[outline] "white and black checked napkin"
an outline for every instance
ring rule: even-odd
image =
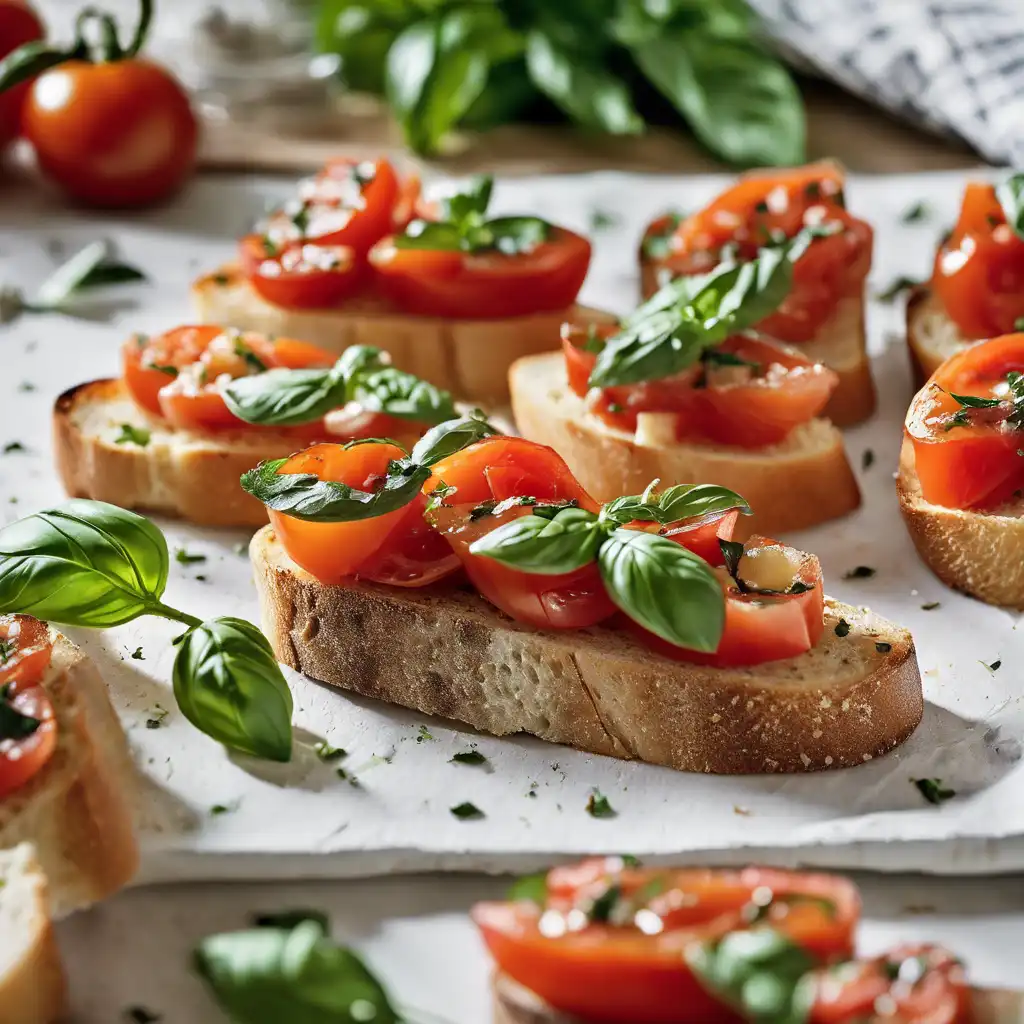
[[[749,0],[775,41],[818,74],[912,122],[961,138],[992,162],[1024,167],[1024,0]]]

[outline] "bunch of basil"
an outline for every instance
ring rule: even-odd
[[[665,121],[682,115],[703,145],[722,158],[738,165],[798,164],[805,159],[805,119],[800,95],[787,69],[758,44],[753,17],[744,0],[356,0],[321,0],[317,46],[340,56],[342,77],[351,89],[385,95],[412,148],[423,155],[435,153],[447,132],[457,127],[484,129],[513,120],[550,118],[553,111],[589,128],[623,136],[643,132],[646,118]]]
[[[173,670],[173,690],[183,716],[201,731],[233,750],[276,761],[289,761],[292,749],[292,696],[268,641],[252,623],[228,616],[204,621],[163,603],[169,568],[168,544],[160,530],[147,518],[103,502],[76,499],[17,521],[0,530],[0,613],[23,613],[64,625],[105,629],[148,614],[184,624],[188,629],[174,641],[178,648]]]

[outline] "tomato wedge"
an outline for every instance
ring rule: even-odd
[[[654,650],[671,659],[719,667],[755,665],[796,656],[816,646],[824,632],[824,598],[821,566],[816,556],[796,551],[767,538],[752,538],[745,545],[745,554],[750,558],[764,558],[782,566],[783,577],[773,591],[799,582],[799,593],[741,592],[736,583],[722,571],[726,605],[725,627],[717,650],[712,654],[688,650],[670,643],[630,621],[628,628]],[[739,570],[742,577],[744,562]]]
[[[393,237],[383,238],[368,254],[380,292],[403,311],[412,315],[466,319],[500,319],[566,309],[573,304],[589,269],[591,246],[585,238],[565,229],[555,227],[548,240],[527,253],[507,255],[495,250],[471,253],[449,250],[428,250],[396,247]]]
[[[705,360],[673,377],[588,391],[587,382],[598,355],[580,346],[581,331],[564,329],[562,342],[569,384],[576,394],[587,399],[589,411],[614,427],[635,433],[640,413],[673,414],[676,440],[699,438],[712,443],[748,448],[764,447],[783,441],[795,428],[821,414],[839,380],[831,369],[806,359],[797,349],[762,337],[741,334],[730,338],[709,352]]]
[[[268,509],[271,523],[291,559],[324,583],[336,584],[353,577],[399,586],[424,586],[456,571],[460,564],[443,538],[426,529],[422,519],[427,499],[420,494],[410,505],[371,519],[348,522],[308,522]],[[369,442],[350,447],[328,443],[315,445],[291,457],[279,468],[278,473],[310,473],[322,480],[333,480],[364,491],[371,491],[382,482],[390,462],[404,456],[404,450],[389,442]]]
[[[786,935],[823,963],[849,957],[860,907],[855,888],[845,880],[829,876],[753,868],[740,871],[699,869],[649,870],[625,867],[620,858],[593,859],[571,869],[556,869],[548,875],[548,898],[544,908],[528,902],[477,904],[471,914],[499,970],[565,1014],[595,1024],[731,1024],[739,1018],[707,991],[686,965],[685,952],[693,943],[716,940],[732,930],[748,927],[751,915]],[[614,897],[614,924],[594,920],[594,899]]]
[[[365,277],[363,265],[357,258],[354,250],[348,247],[309,242],[295,242],[282,249],[268,246],[265,236],[247,235],[240,242],[242,268],[253,288],[269,303],[285,308],[304,309],[321,309],[336,306],[356,292]]]
[[[250,424],[244,424],[230,413],[220,393],[220,382],[223,377],[232,378],[277,367],[294,369],[331,366],[337,357],[321,348],[299,340],[283,338],[273,340],[254,332],[241,332],[212,325],[180,327],[153,338],[135,335],[122,345],[122,372],[127,387],[134,401],[148,413],[161,416],[180,429],[216,430],[221,429],[260,429]],[[314,431],[322,434],[322,426],[316,425]]]
[[[673,275],[705,273],[721,262],[727,245],[741,261],[753,259],[762,245],[784,238],[793,238],[805,225],[838,224],[839,232],[815,240],[795,264],[792,290],[777,311],[758,324],[761,331],[790,343],[811,341],[833,313],[840,298],[859,295],[871,266],[873,231],[869,224],[849,214],[843,203],[844,174],[834,163],[826,161],[794,169],[753,172],[744,176],[702,210],[682,220],[669,241],[669,255],[653,262]],[[648,235],[663,234],[664,217],[648,227]]]
[[[737,509],[711,513],[662,527],[652,523],[639,521],[629,524],[629,529],[641,529],[658,534],[677,543],[691,551],[713,566],[720,566],[725,563],[720,541],[731,541],[741,511]]]
[[[902,945],[878,957],[850,962],[817,974],[816,995],[810,1017],[810,1024],[970,1024],[973,1019],[971,992],[962,962],[946,950],[932,945]]]
[[[41,682],[51,660],[52,644],[46,624],[28,615],[0,615],[0,799],[14,792],[31,780],[50,760],[57,746],[57,725],[51,701]]]
[[[1014,414],[1014,404],[1007,380],[1009,374],[1024,372],[1024,332],[977,343],[954,355],[941,366],[915,398],[906,417],[905,430],[913,445],[917,472],[923,497],[930,502],[950,508],[993,508],[1010,499],[1024,484],[1024,459],[1018,453],[1024,446],[1024,433]],[[964,408],[954,395],[1001,401],[992,408]]]
[[[966,186],[958,222],[937,251],[931,285],[941,299],[946,312],[968,339],[987,338],[1011,332],[1024,313],[1024,240],[1009,226],[992,184],[973,182]]]

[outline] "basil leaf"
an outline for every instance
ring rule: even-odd
[[[677,485],[657,493],[650,488],[641,495],[620,497],[605,505],[601,517],[622,524],[635,520],[656,522],[662,525],[668,525],[686,519],[737,509],[744,515],[751,515],[751,510],[747,501],[735,492],[716,485],[699,484],[695,485]]]
[[[713,151],[733,163],[747,166],[803,164],[805,160],[806,126],[801,98],[792,78],[783,65],[749,38],[737,37],[734,31],[718,32],[709,27],[663,31],[653,38],[630,45],[630,51],[644,75],[686,118],[697,137]]]
[[[378,347],[366,345],[352,345],[345,349],[335,365],[335,369],[339,376],[347,380],[360,374],[369,372],[388,365],[390,358]]]
[[[986,398],[968,395],[961,395],[949,392],[951,398],[958,402],[961,407],[968,408],[993,408],[1001,405],[1001,399],[995,398]]]
[[[673,308],[655,313],[636,325],[627,325],[618,333],[610,338],[599,352],[588,382],[588,386],[600,388],[661,378],[680,372],[698,360],[704,344],[714,344],[714,340],[701,338],[699,325],[686,320],[682,312]]]
[[[558,575],[572,572],[594,561],[604,533],[595,515],[581,508],[569,508],[558,512],[551,520],[534,515],[522,516],[503,524],[471,544],[469,550],[471,554],[484,556],[523,572],[540,575]]]
[[[521,877],[514,882],[506,894],[506,899],[511,902],[531,902],[543,907],[547,900],[547,876],[545,872]]]
[[[389,366],[383,367],[355,378],[351,383],[349,397],[368,410],[382,412],[394,417],[432,424],[438,424],[458,416],[453,399],[449,393],[413,375]]]
[[[297,369],[275,368],[262,373],[235,378],[220,390],[230,412],[244,422],[266,426],[285,427],[313,422],[347,402],[347,381],[337,372],[337,365],[331,369]]]
[[[444,422],[427,431],[413,449],[410,458],[413,463],[429,467],[476,442],[491,436],[499,436],[501,432],[490,424],[478,409],[468,416]]]
[[[430,475],[427,465],[419,465],[407,459],[390,462],[384,484],[375,492],[365,492],[336,481],[321,480],[311,473],[278,473],[286,458],[261,463],[254,469],[243,474],[240,482],[243,489],[269,508],[298,519],[314,522],[347,522],[371,519],[404,507],[413,501]]]
[[[414,220],[408,226],[405,232],[394,237],[394,245],[400,249],[418,249],[434,251],[458,251],[462,249],[463,236],[458,227],[449,223]]]
[[[710,653],[718,649],[725,623],[725,604],[722,588],[712,568],[696,555],[674,542],[652,534],[619,528],[611,534],[598,551],[598,563],[605,588],[613,603],[638,624],[666,641],[685,648]]]
[[[63,305],[77,292],[89,288],[135,280],[145,280],[145,275],[140,271],[126,264],[112,261],[110,245],[102,240],[87,245],[62,265],[45,281],[28,305],[34,310],[51,310]]]
[[[814,958],[805,950],[778,931],[766,928],[730,932],[719,941],[692,944],[684,953],[685,960],[703,987],[736,1010],[742,1018],[755,1024],[807,1024],[815,995],[814,977],[808,974],[817,966]]]
[[[365,1024],[400,1024],[401,1019],[383,987],[355,952],[336,944],[316,921],[304,921],[292,929],[262,928],[211,936],[201,941],[194,954],[195,968],[223,1010],[237,1024]]]
[[[268,641],[254,625],[242,619],[223,617],[204,622],[189,630],[180,644],[173,667],[173,689],[181,712],[197,729],[231,749],[278,762],[290,761],[292,745],[292,696]]]
[[[472,215],[483,216],[489,205],[493,189],[493,175],[474,175],[459,191],[441,201],[442,220],[459,225]]]
[[[146,612],[159,612],[168,574],[169,560],[166,542],[158,528],[144,517],[103,502],[75,499],[55,508],[36,513],[0,529],[0,613],[17,612],[68,625],[104,628],[125,623]]]
[[[330,924],[327,915],[320,911],[309,909],[296,909],[283,911],[256,914],[251,921],[256,928],[276,928],[290,931],[302,923],[311,921],[320,927],[322,934],[330,936]]]
[[[1008,224],[1015,234],[1020,238],[1024,238],[1024,173],[1018,173],[1011,176],[996,187],[995,192]]]
[[[385,88],[387,52],[405,24],[411,9],[403,0],[385,9],[380,9],[374,1],[358,2],[351,0],[321,0],[316,33],[316,41],[319,51],[338,54],[341,60],[340,73],[345,85],[354,91],[384,94]]]
[[[536,87],[574,120],[588,127],[600,129],[613,134],[638,134],[643,131],[644,121],[637,112],[625,83],[600,64],[593,55],[578,47],[570,47],[543,30],[533,29],[527,35],[526,59],[529,75]]]
[[[552,229],[551,225],[539,218],[518,216],[490,219],[484,226],[491,236],[491,245],[503,254],[511,256],[531,252],[548,240]]]

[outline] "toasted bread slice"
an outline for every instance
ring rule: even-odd
[[[587,1024],[554,1009],[533,993],[504,975],[498,974],[493,980],[492,986],[493,1002],[493,1024]],[[973,1024],[1024,1024],[1024,992],[1001,990],[973,989],[974,1014],[972,1018]],[[622,1024],[636,1024],[636,1022],[622,1022]]]
[[[321,310],[292,310],[274,306],[259,296],[236,266],[228,265],[195,281],[192,290],[194,303],[202,321],[275,335],[300,338],[337,353],[354,344],[375,345],[390,353],[395,366],[450,391],[455,397],[488,405],[504,405],[508,398],[507,371],[511,363],[518,357],[559,348],[561,322],[578,319],[588,322],[615,322],[611,314],[577,305],[564,310],[502,320],[453,320],[406,316],[378,297],[361,296],[337,308]]]
[[[865,325],[865,293],[863,288],[861,294],[840,299],[833,314],[811,341],[794,345],[810,359],[823,363],[836,372],[840,381],[823,414],[840,427],[852,426],[869,418],[876,408],[877,397],[868,356]],[[652,295],[660,288],[658,277],[659,263],[641,258],[642,288],[644,299]]]
[[[929,567],[946,585],[987,603],[1024,610],[1024,499],[1019,499],[990,512],[949,508],[930,503],[923,498],[916,472],[913,444],[905,438],[901,451],[897,490],[901,512],[917,551]]]
[[[404,589],[358,582],[326,586],[294,564],[269,526],[256,533],[250,545],[264,630],[279,660],[322,682],[425,712],[459,720],[496,736],[525,732],[594,753],[664,765],[678,770],[732,774],[805,771],[858,765],[895,747],[914,731],[924,710],[914,643],[909,633],[864,610],[829,602],[825,635],[819,647],[799,657],[750,668],[714,669],[664,659],[621,631],[600,627],[582,631],[539,631],[513,622],[474,592],[450,588]],[[848,635],[836,636],[835,627],[842,617],[851,625]]]
[[[860,505],[860,491],[846,454],[841,433],[827,420],[814,420],[794,430],[781,444],[756,450],[696,443],[645,443],[631,433],[611,427],[587,412],[584,401],[569,389],[560,352],[525,358],[514,364],[509,375],[514,418],[522,435],[555,448],[588,491],[603,502],[623,494],[640,493],[656,477],[663,486],[703,482],[729,487],[746,497],[755,514],[740,521],[741,532],[778,535],[846,515]]]
[[[266,508],[239,487],[239,476],[262,460],[285,457],[301,446],[294,437],[268,430],[245,430],[204,434],[174,430],[146,416],[131,399],[120,380],[99,380],[80,385],[59,395],[54,407],[53,426],[56,467],[69,496],[105,500],[125,508],[142,509],[180,517],[202,525],[256,527],[267,522]],[[150,432],[148,443],[118,442],[124,425]]]
[[[51,922],[46,879],[37,862],[33,848],[27,843],[0,853],[0,1024],[53,1024],[64,1012],[66,1000],[66,982]]]
[[[54,644],[52,662],[42,682],[53,705],[58,726],[58,747],[45,767],[24,786],[0,800],[0,849],[30,841],[49,883],[53,912],[59,916],[104,898],[125,885],[135,873],[138,859],[132,816],[136,776],[123,731],[108,698],[105,683],[93,663],[64,636],[51,630]]]
[[[961,332],[958,326],[947,314],[939,296],[926,285],[920,285],[911,290],[908,296],[906,310],[906,334],[915,387],[920,389],[945,360],[972,343]]]

